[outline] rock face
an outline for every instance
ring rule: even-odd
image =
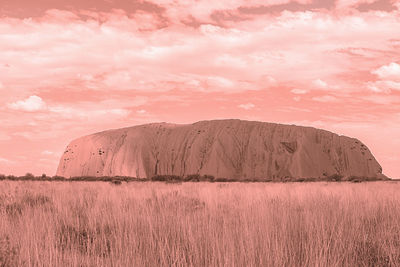
[[[56,175],[67,177],[82,176],[128,176],[140,178],[149,178],[155,175],[174,175],[185,176],[190,174],[211,175],[218,177],[238,179],[261,179],[304,178],[322,178],[337,174],[344,177],[357,176],[376,178],[383,178],[382,169],[367,147],[356,139],[309,127],[239,120],[214,120],[185,125],[158,123],[106,131],[79,138],[69,144],[60,161]]]

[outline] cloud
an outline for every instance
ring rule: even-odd
[[[54,152],[46,150],[44,152],[43,150],[41,154],[44,155],[53,155],[54,153]]]
[[[328,103],[329,102],[338,102],[338,99],[336,97],[328,95],[323,95],[325,96],[313,97],[312,100],[320,102]]]
[[[11,66],[0,71],[0,79],[16,92],[38,91],[44,89],[77,91],[83,88],[99,91],[118,90],[151,92],[158,91],[183,90],[187,91],[232,92],[255,90],[286,84],[293,88],[309,86],[307,81],[311,81],[316,89],[334,90],[326,82],[333,80],[342,88],[349,88],[349,81],[336,78],[342,73],[352,73],[356,67],[350,60],[350,55],[336,52],[344,47],[361,47],[367,50],[371,48],[384,52],[390,49],[389,42],[397,33],[400,26],[394,15],[379,17],[368,14],[337,17],[329,14],[316,12],[292,12],[286,11],[277,16],[254,16],[244,21],[233,22],[225,26],[202,22],[199,28],[192,28],[179,25],[169,25],[161,29],[147,25],[151,20],[151,15],[142,12],[135,15],[146,18],[144,22],[122,12],[114,11],[103,15],[102,24],[91,19],[82,20],[71,14],[65,14],[58,20],[56,15],[25,21],[17,19],[0,19],[0,26],[6,34],[0,35],[0,62],[7,62]],[[366,68],[385,57],[379,54],[357,67]],[[371,42],[371,32],[375,35],[379,43]],[[167,2],[159,5],[178,5],[175,1]],[[240,1],[232,5],[233,8],[244,3]],[[211,8],[224,8],[219,3]],[[313,81],[317,76],[322,78]],[[196,2],[190,1],[189,6]]]
[[[380,67],[371,71],[372,74],[376,75],[380,79],[373,81],[369,81],[365,83],[366,88],[371,91],[375,93],[391,93],[392,90],[400,90],[400,65],[394,62]]]
[[[328,86],[328,84],[324,81],[320,79],[316,79],[318,80],[315,80],[311,83],[316,87],[322,89],[326,89]]]
[[[157,4],[165,9],[165,15],[172,21],[176,23],[180,23],[191,20],[204,22],[205,23],[214,23],[224,18],[220,14],[232,14],[233,17],[240,17],[238,10],[245,8],[264,7],[288,4],[292,3],[295,4],[307,4],[312,2],[312,0],[239,0],[224,0],[211,2],[206,0],[189,0],[185,1],[163,0],[153,0],[153,3]]]
[[[341,9],[355,8],[357,5],[362,4],[370,4],[376,1],[377,0],[337,0],[336,3],[336,8]]]
[[[12,109],[17,110],[32,112],[39,111],[45,111],[48,113],[40,116],[44,117],[48,117],[53,115],[51,114],[56,114],[66,118],[89,118],[103,116],[120,116],[125,117],[131,112],[125,108],[114,107],[104,108],[104,106],[110,106],[107,101],[100,102],[94,103],[88,103],[71,105],[67,106],[63,105],[47,105],[40,97],[36,96],[30,96],[29,98],[12,103],[8,104],[8,107]],[[135,102],[131,102],[132,106],[136,106],[136,104],[140,104],[145,103],[140,101],[135,104]],[[120,105],[121,103],[116,104]]]
[[[100,108],[91,106],[90,109],[86,104],[86,107],[79,107],[63,106],[59,105],[50,107],[49,106],[49,111],[54,114],[58,115],[64,118],[73,119],[79,119],[83,120],[90,119],[101,118],[101,117],[109,119],[112,117],[125,117],[130,114],[130,110],[122,108]]]
[[[375,11],[382,11],[391,12],[396,10],[397,8],[395,3],[399,1],[387,0],[376,0],[373,2],[369,2],[371,1],[366,2],[362,2],[356,5],[357,10],[364,12]]]
[[[372,73],[377,75],[382,79],[388,79],[399,80],[400,82],[400,65],[394,62],[391,63],[383,66],[377,69],[372,71]]]
[[[142,109],[135,111],[139,114],[145,114],[147,111],[143,109]]]
[[[397,90],[400,91],[400,82],[391,81],[389,80],[385,80],[383,81],[368,82],[367,81],[366,86],[370,91],[377,93],[389,93],[393,90]]]
[[[242,109],[249,110],[253,109],[255,106],[253,103],[249,103],[245,104],[241,104],[237,106]]]
[[[0,157],[0,164],[3,164],[1,163],[8,165],[17,163],[15,161]]]
[[[12,103],[8,104],[8,107],[15,110],[18,110],[30,112],[41,111],[46,109],[46,103],[39,96],[33,95],[24,100],[22,100]]]
[[[291,92],[294,94],[305,94],[309,92],[308,90],[304,89],[300,89],[294,88],[296,89],[292,89]]]
[[[361,96],[360,99],[373,103],[383,105],[391,105],[395,104],[399,105],[400,103],[400,96],[390,95],[385,95],[375,94],[373,95]]]
[[[302,108],[295,107],[291,106],[286,106],[278,109],[279,111],[288,112],[294,112],[292,111],[299,112],[306,112],[308,113],[312,111],[310,109]]]
[[[79,16],[76,14],[70,11],[58,9],[47,9],[43,17],[46,21],[59,21],[70,22],[68,21],[79,19]]]
[[[367,84],[366,82],[366,87],[371,91],[377,93],[381,92],[385,92],[389,93],[391,91],[386,88],[383,88],[379,86],[377,82],[368,82]]]

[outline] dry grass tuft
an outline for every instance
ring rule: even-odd
[[[72,252],[76,251],[82,254],[89,255],[97,256],[101,256],[105,257],[110,255],[111,251],[112,244],[113,238],[113,227],[107,225],[105,226],[98,226],[93,229],[89,227],[82,225],[75,226],[70,224],[60,223],[59,228],[57,230],[58,242],[55,246],[63,251],[68,250]]]
[[[0,238],[0,266],[3,267],[11,266],[15,266],[17,265],[18,249],[11,245],[10,240],[8,235],[1,235]]]

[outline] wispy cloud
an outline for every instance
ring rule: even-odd
[[[313,97],[312,100],[320,102],[325,102],[323,103],[332,102],[338,102],[338,99],[336,97],[329,95],[325,95],[323,96]]]
[[[16,162],[5,158],[1,158],[0,156],[0,164],[11,165],[16,163]]]
[[[248,103],[244,104],[241,104],[237,106],[242,109],[249,110],[253,109],[255,106],[253,103]]]
[[[8,107],[15,110],[19,110],[31,112],[46,110],[46,103],[39,97],[35,95],[33,95],[24,100],[20,100],[13,103],[8,104]]]
[[[300,89],[294,88],[296,89],[292,89],[291,92],[295,94],[305,94],[309,92],[309,90],[304,89]]]

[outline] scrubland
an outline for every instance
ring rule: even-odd
[[[192,183],[134,182],[118,185],[102,182],[54,182],[0,181],[0,266],[400,266],[400,182],[339,183],[317,182],[313,183]]]

